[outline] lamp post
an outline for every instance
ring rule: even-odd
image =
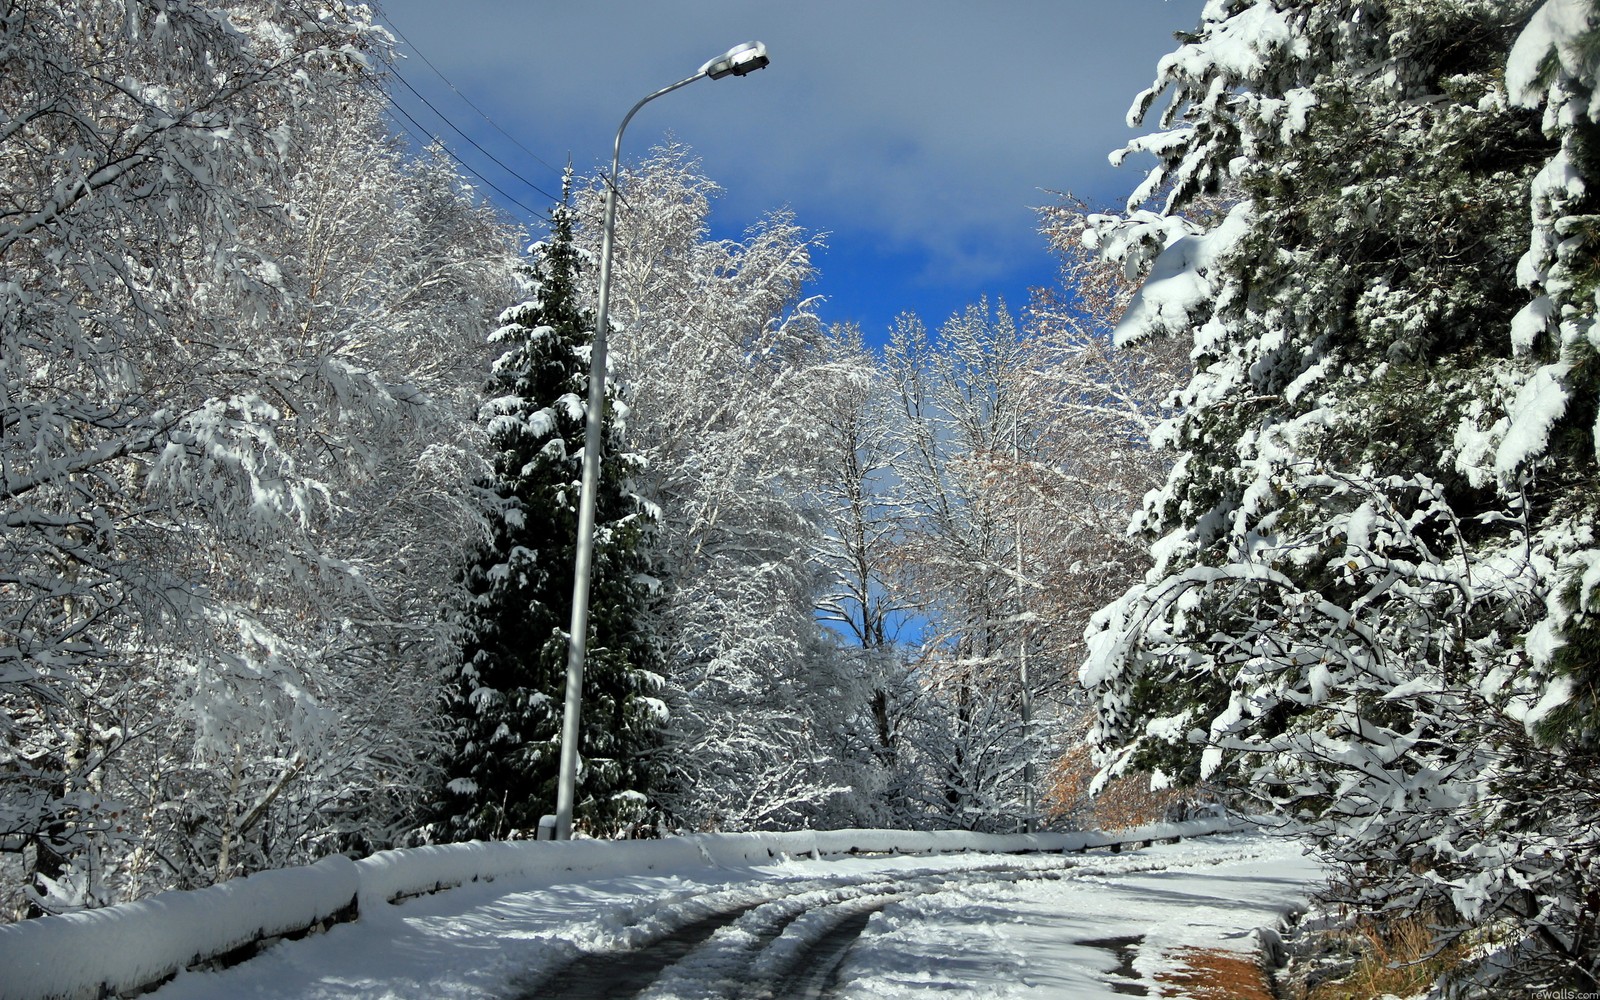
[[[1025,749],[1023,787],[1024,833],[1032,834],[1037,830],[1034,752],[1032,742],[1032,696],[1029,676],[1027,623],[1023,597],[1024,576],[1023,531],[1022,509],[1020,502],[1016,508],[1015,529],[1015,566],[1018,601],[1017,613],[1018,625],[1018,664],[1024,744]],[[1012,428],[1014,463],[1020,471],[1021,466],[1019,424],[1020,399],[1017,407],[1013,409],[1013,424]]]
[[[583,677],[584,672],[595,527],[595,511],[605,398],[607,322],[609,305],[612,253],[622,135],[632,118],[646,103],[703,78],[718,79],[731,75],[740,77],[766,66],[769,61],[764,44],[749,41],[705,63],[696,74],[644,97],[627,112],[616,134],[605,202],[596,327],[592,349],[571,616],[554,837],[559,840],[570,840],[574,806]]]

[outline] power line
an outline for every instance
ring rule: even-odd
[[[385,10],[382,15],[386,20],[385,27],[393,32],[454,93],[496,131],[547,169],[559,173],[564,172],[524,145],[500,126],[450,80],[441,71],[393,22],[392,16]],[[473,139],[407,81],[392,58],[385,57],[383,61],[391,73],[415,96],[448,126],[480,152],[522,183],[555,202],[561,200],[508,166]],[[468,165],[441,143],[441,147],[458,163],[505,197],[510,197]],[[623,207],[631,212],[635,210],[619,188],[615,193]],[[415,125],[416,121],[397,104],[386,91],[385,96]],[[612,187],[608,176],[601,175],[602,182],[608,188]]]
[[[392,58],[385,57],[383,61],[389,72],[408,90],[458,135],[512,177],[554,202],[561,200],[505,163],[471,137],[405,78]],[[389,19],[388,28],[417,55],[442,82],[488,124],[519,149],[550,170],[560,172],[556,167],[520,142],[501,127],[447,78],[429,58],[392,22],[386,11],[383,16]],[[439,141],[440,148],[457,163],[502,196],[531,214],[537,215],[467,163],[444,143]],[[418,129],[426,132],[417,120],[399,104],[386,89],[384,95],[392,106]],[[616,194],[623,207],[632,212],[633,207],[619,189]],[[603,178],[605,185],[610,188],[609,178]]]
[[[501,127],[464,93],[455,86],[438,68],[392,21],[392,16],[385,11],[384,16],[389,22],[386,26],[395,33],[406,46],[425,63],[432,72],[458,97],[478,114],[483,120],[520,150],[551,171],[561,174],[561,170],[524,145]]]
[[[512,169],[470,137],[425,97],[418,92],[398,71],[392,61],[385,60],[385,64],[394,76],[398,80],[453,130],[481,153],[525,185],[548,198],[554,203],[563,200],[552,194]],[[541,215],[523,205],[467,163],[443,142],[439,141],[440,148],[455,162],[508,200],[534,215]],[[394,108],[407,118],[415,127],[430,138],[434,138],[420,123],[401,106],[388,91],[384,90],[384,96]],[[623,207],[632,212],[634,208],[619,187],[615,192]],[[514,139],[510,139],[517,146],[527,152],[542,164],[554,170],[547,161],[528,150]],[[612,186],[608,176],[601,174],[601,181],[608,189]],[[485,120],[503,134],[507,134],[485,116]],[[404,129],[420,141],[423,137],[409,129]],[[465,100],[465,96],[456,91]]]
[[[435,141],[442,151],[456,163],[512,204],[521,209],[531,217],[542,217],[543,213],[530,208],[508,193],[466,162],[447,145],[433,137],[420,123],[385,90],[381,91],[392,107],[408,120],[417,130],[404,129],[420,142],[425,138]]]
[[[513,196],[468,163],[446,144],[431,133],[394,98],[388,88],[379,86],[377,90],[395,111],[411,123],[415,131],[401,127],[421,144],[426,139],[436,144],[441,151],[459,166],[510,203],[521,209],[531,219],[542,219],[546,213],[534,210]],[[309,21],[317,26],[323,37],[330,44],[339,43],[343,41],[321,24],[313,15],[290,0],[290,6]],[[511,173],[530,187],[554,201],[560,201],[513,172]],[[445,118],[446,123],[456,127]]]
[[[508,174],[530,188],[553,201],[560,201],[558,197],[551,194],[506,164],[466,133],[407,81],[394,64],[387,63],[389,71],[398,81],[458,135]],[[391,103],[395,103],[391,97]]]

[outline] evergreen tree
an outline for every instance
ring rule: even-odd
[[[649,463],[637,489],[659,514],[650,551],[665,585],[653,611],[668,666],[663,697],[672,712],[664,750],[668,788],[657,800],[673,826],[703,830],[848,825],[843,809],[851,776],[838,745],[848,739],[849,679],[813,612],[820,573],[810,558],[818,538],[816,520],[799,496],[818,454],[806,403],[830,390],[818,349],[823,337],[812,300],[803,295],[816,243],[784,212],[769,215],[738,240],[713,239],[709,219],[716,187],[682,146],[667,146],[623,174],[621,191],[631,209],[617,221],[613,243],[611,363],[628,399],[628,441]],[[604,180],[595,178],[580,206],[578,245],[599,252]]]
[[[1600,898],[1595,632],[1586,615],[1600,589],[1595,532],[1594,197],[1584,183],[1593,155],[1593,5],[1585,0],[1551,0],[1527,29],[1537,3],[1496,0],[1214,0],[1134,110],[1141,117],[1163,90],[1173,97],[1160,133],[1133,144],[1161,161],[1121,219],[1100,218],[1089,237],[1148,277],[1118,333],[1123,340],[1171,333],[1192,338],[1193,377],[1160,437],[1178,453],[1166,487],[1149,498],[1142,519],[1157,561],[1147,579],[1097,616],[1082,679],[1099,695],[1099,730],[1112,764],[1157,767],[1174,779],[1234,776],[1299,822],[1347,873],[1348,903],[1369,912],[1422,911],[1449,936],[1498,921],[1501,957],[1481,963],[1480,982],[1510,968],[1529,985],[1594,983]],[[1176,215],[1193,195],[1236,182],[1241,200],[1211,227]],[[1164,212],[1137,208],[1165,187]],[[1543,121],[1527,108],[1546,98],[1551,106]]]
[[[455,726],[442,819],[451,839],[498,838],[535,829],[540,816],[554,812],[580,486],[592,313],[579,305],[576,281],[583,259],[573,244],[570,209],[563,203],[552,211],[549,239],[535,246],[525,276],[533,297],[505,311],[490,341],[505,348],[493,367],[490,398],[480,411],[493,452],[491,537],[465,572],[466,607],[462,657],[450,707]],[[658,648],[641,624],[650,589],[641,544],[653,520],[628,486],[641,461],[621,451],[616,425],[619,406],[609,404],[596,505],[596,542],[581,732],[577,821],[594,834],[614,833],[644,817],[656,770],[650,759],[665,712],[653,695],[660,684]]]

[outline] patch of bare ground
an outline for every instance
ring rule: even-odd
[[[1182,964],[1177,968],[1156,975],[1164,996],[1185,998],[1189,1000],[1277,1000],[1271,978],[1257,955],[1218,949],[1185,948],[1172,955]]]

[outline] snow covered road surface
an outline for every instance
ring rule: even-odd
[[[983,997],[1094,997],[1154,994],[1153,979],[1185,946],[1253,951],[1255,927],[1273,925],[1317,883],[1321,873],[1293,842],[1240,833],[1185,841],[1125,854],[909,856],[787,861],[751,868],[698,868],[572,883],[523,876],[467,886],[390,906],[318,936],[280,944],[233,970],[185,973],[152,995],[157,1000],[213,998],[441,998],[624,997],[669,998],[829,996],[843,998],[911,997],[954,992]]]
[[[1181,965],[1180,952],[1188,948],[1218,948],[1248,953],[1257,950],[1256,928],[1273,926],[1310,893],[1323,874],[1296,843],[1255,836],[1231,836],[1192,841],[1094,861],[1055,877],[978,885],[965,892],[922,896],[875,915],[840,969],[838,998],[927,997],[959,983],[976,996],[1062,998],[1157,994],[1151,986],[1157,974]]]

